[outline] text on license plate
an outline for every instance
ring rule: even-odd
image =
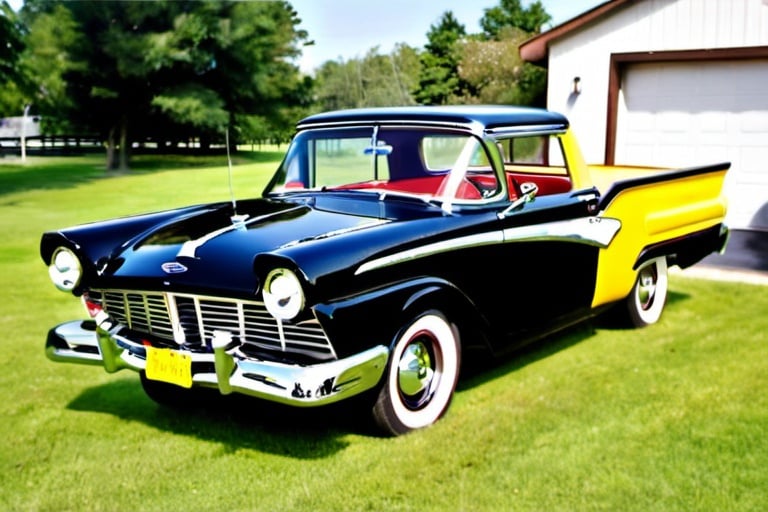
[[[191,364],[191,356],[171,349],[164,349],[146,346],[146,355],[147,353],[145,372],[148,379],[165,382],[188,388],[192,387]]]

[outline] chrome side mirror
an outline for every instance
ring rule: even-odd
[[[532,202],[535,198],[538,192],[538,187],[536,183],[530,182],[523,182],[520,186],[521,195],[506,208],[497,214],[497,218],[501,219],[505,218],[513,212],[521,208],[525,203]]]

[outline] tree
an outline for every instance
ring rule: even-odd
[[[18,64],[19,60],[24,48],[23,37],[23,28],[18,17],[6,1],[2,1],[0,7],[0,115],[19,115],[25,102],[23,90],[28,83]]]
[[[73,130],[67,117],[60,115],[72,106],[67,93],[64,73],[69,69],[70,61],[66,48],[79,45],[82,37],[70,12],[65,6],[53,4],[49,9],[31,14],[29,8],[21,11],[22,18],[27,29],[26,47],[19,60],[19,66],[26,77],[25,97],[27,102],[33,104],[37,113],[41,115],[44,132],[51,134],[63,133]]]
[[[199,11],[177,17],[172,31],[161,34],[155,39],[156,46],[151,60],[165,68],[170,82],[178,82],[180,77],[184,77],[183,83],[192,84],[191,89],[179,90],[177,86],[171,86],[153,99],[154,104],[178,122],[194,125],[206,130],[221,133],[221,129],[239,115],[276,116],[285,108],[306,104],[312,99],[307,90],[310,85],[299,77],[298,69],[288,61],[298,55],[297,42],[306,39],[306,33],[295,28],[299,21],[296,12],[286,2],[235,2],[218,13],[210,14],[222,5],[218,2],[211,2]],[[195,111],[190,109],[189,100],[194,100]],[[180,103],[179,96],[186,101]]]
[[[316,102],[321,110],[332,110],[350,108],[416,104],[411,92],[417,82],[420,63],[417,50],[401,42],[389,55],[378,54],[378,47],[371,48],[363,59],[356,58],[345,61],[327,61],[317,70],[316,89]]]
[[[484,37],[488,39],[498,39],[499,33],[506,27],[515,27],[529,34],[539,34],[542,26],[551,20],[551,16],[546,12],[540,0],[535,1],[527,8],[523,8],[520,0],[500,0],[500,6],[485,9],[480,22]]]
[[[468,41],[463,47],[459,75],[468,84],[466,101],[473,103],[517,104],[543,106],[545,102],[546,84],[546,71],[529,63],[523,62],[519,55],[519,45],[533,34],[540,32],[542,26],[552,18],[545,11],[540,1],[533,2],[527,9],[522,8],[520,0],[500,0],[500,5],[485,10],[480,22],[483,32],[479,37]]]
[[[546,87],[546,74],[544,70],[526,63],[521,58],[518,50],[520,43],[531,35],[513,27],[505,27],[498,34],[498,41],[471,40],[464,44],[459,72],[461,78],[471,85],[474,93],[464,98],[467,103],[531,105],[543,106]]]
[[[441,17],[437,25],[431,25],[427,34],[428,42],[425,46],[425,51],[421,56],[421,68],[418,87],[414,94],[416,99],[420,104],[434,105],[444,104],[453,101],[465,94],[468,85],[461,78],[458,72],[461,43],[466,35],[465,27],[459,23],[451,11],[446,11]]]
[[[57,5],[69,10],[78,36],[61,43],[68,60],[62,76],[66,84],[66,95],[72,102],[67,116],[76,124],[99,133],[107,142],[107,164],[109,168],[128,168],[129,147],[148,138],[172,140],[196,136],[203,144],[224,139],[225,130],[237,134],[236,121],[251,116],[267,116],[307,99],[308,95],[292,60],[299,54],[298,44],[307,34],[296,29],[299,22],[297,14],[287,2],[245,2],[188,0],[145,2],[106,2],[90,1],[59,3],[42,0],[28,0],[30,19],[53,13]]]
[[[4,0],[0,4],[0,39],[3,43],[0,46],[0,83],[3,83],[15,80],[19,78],[16,64],[23,49],[22,28],[16,14],[6,1]]]

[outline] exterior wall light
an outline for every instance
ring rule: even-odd
[[[581,79],[578,75],[573,78],[572,85],[572,93],[577,95],[581,93]]]

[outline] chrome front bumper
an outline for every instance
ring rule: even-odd
[[[290,405],[306,407],[333,403],[363,392],[377,385],[386,367],[389,351],[386,347],[380,345],[347,358],[308,366],[293,365],[259,360],[244,355],[229,342],[230,338],[224,334],[213,339],[213,353],[184,352],[190,355],[193,364],[192,385],[216,388],[223,394],[239,393]],[[75,321],[62,324],[50,330],[46,344],[46,354],[49,359],[59,362],[68,362],[103,366],[110,373],[123,369],[143,371],[146,365],[146,350],[141,340],[132,339],[130,331],[114,323],[105,315],[95,321]],[[195,366],[209,368],[213,371],[194,371]]]

